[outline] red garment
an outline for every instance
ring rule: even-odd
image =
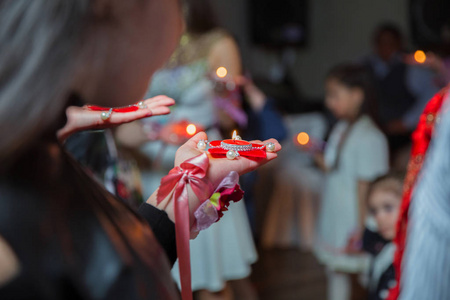
[[[401,266],[404,252],[406,245],[406,238],[408,222],[408,216],[412,193],[416,185],[418,176],[422,168],[424,159],[434,132],[435,125],[444,100],[450,87],[446,87],[436,94],[428,103],[421,116],[417,127],[412,136],[412,144],[411,157],[408,166],[408,171],[405,180],[402,201],[399,218],[397,225],[397,233],[394,241],[396,245],[396,250],[393,263],[395,270],[397,285],[391,289],[388,300],[396,300],[399,296],[400,292]]]

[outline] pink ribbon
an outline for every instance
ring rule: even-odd
[[[192,300],[191,276],[190,253],[189,243],[190,235],[189,205],[188,198],[187,184],[189,184],[201,203],[210,197],[214,189],[212,184],[205,178],[209,165],[209,159],[206,153],[185,161],[180,166],[171,170],[168,175],[162,178],[160,187],[157,196],[157,202],[158,204],[170,195],[174,189],[172,200],[174,204],[177,254],[178,253],[181,286],[182,300]]]

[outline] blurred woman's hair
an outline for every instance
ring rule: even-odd
[[[202,34],[210,31],[220,26],[217,21],[218,19],[210,0],[185,0],[185,15],[187,30],[190,33],[198,34]]]
[[[381,191],[390,192],[401,198],[403,194],[403,184],[405,175],[404,172],[391,172],[387,174],[376,179],[370,184],[367,195],[367,200],[373,192],[377,191]]]
[[[77,79],[77,73],[87,66],[86,59],[91,57],[99,45],[106,47],[104,35],[98,34],[100,27],[115,21],[118,14],[125,10],[125,6],[132,2],[112,0],[105,1],[89,0],[64,1],[46,0],[32,1],[2,0],[0,4],[0,71],[0,169],[19,151],[29,147],[55,124],[61,116]],[[98,55],[94,58],[101,64],[106,58]]]
[[[327,80],[333,79],[337,81],[341,84],[349,88],[357,88],[361,89],[364,95],[363,104],[360,113],[362,114],[364,113],[369,115],[376,120],[375,90],[373,77],[369,71],[366,67],[360,64],[352,63],[343,63],[331,68],[326,77]]]

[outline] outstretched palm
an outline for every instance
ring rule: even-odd
[[[110,118],[107,120],[102,120],[99,111],[92,111],[86,106],[81,107],[71,106],[66,109],[67,120],[66,126],[58,131],[58,139],[63,140],[72,134],[78,131],[86,130],[110,128],[144,118],[161,115],[165,115],[170,113],[169,107],[175,104],[174,100],[165,96],[158,96],[143,101],[147,107],[136,110],[137,111],[122,113],[112,113]]]

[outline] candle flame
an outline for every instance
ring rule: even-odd
[[[232,135],[232,139],[235,140],[237,136],[237,130],[234,130]]]
[[[297,135],[297,140],[300,145],[307,145],[310,139],[309,135],[307,133],[303,132],[302,132]]]
[[[186,128],[186,130],[187,134],[192,136],[193,135],[197,132],[197,129],[195,125],[193,124],[189,124]]]
[[[219,67],[216,71],[216,75],[220,78],[225,78],[227,76],[228,72],[226,68],[224,67]]]
[[[426,61],[426,55],[423,50],[419,50],[415,52],[414,57],[414,58],[417,62],[422,64],[423,63]]]

